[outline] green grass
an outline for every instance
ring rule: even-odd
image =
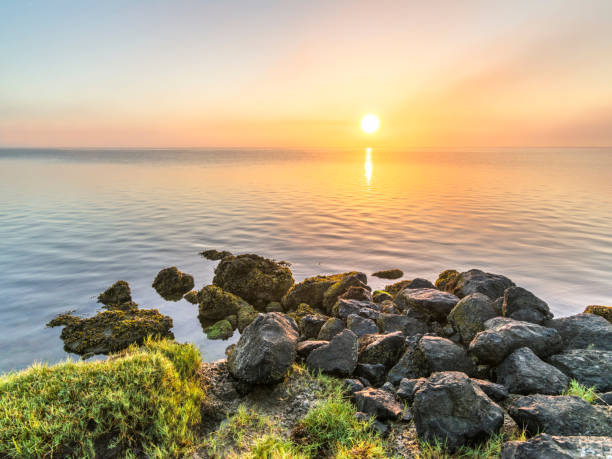
[[[495,457],[499,457],[502,444],[507,441],[526,441],[526,430],[524,428],[519,432],[515,432],[515,434],[508,436],[501,432],[493,435],[484,443],[473,446],[464,446],[460,448],[453,454],[448,453],[446,449],[445,444],[436,440],[430,441],[419,440],[419,448],[418,459],[486,459]]]
[[[191,345],[180,345],[172,341],[155,342],[148,339],[142,348],[132,347],[121,353],[106,360],[88,363],[69,361],[53,366],[35,365],[24,371],[0,376],[0,456],[17,457],[92,457],[106,453],[121,457],[132,457],[143,454],[149,457],[168,457],[178,455],[194,443],[194,427],[200,422],[200,404],[204,394],[194,376],[200,362],[199,352]]]
[[[576,380],[572,379],[569,384],[568,388],[566,390],[562,395],[571,396],[576,396],[581,398],[587,402],[592,404],[597,398],[595,387],[589,387],[582,385]]]

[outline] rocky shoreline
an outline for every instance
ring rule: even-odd
[[[566,457],[612,457],[612,307],[588,306],[584,313],[555,319],[546,302],[504,276],[474,269],[464,272],[444,270],[434,283],[424,279],[403,280],[373,292],[364,273],[352,272],[312,277],[295,284],[290,265],[251,254],[238,255],[212,250],[201,253],[206,258],[219,261],[212,284],[193,291],[193,277],[173,267],[160,271],[152,285],[162,297],[173,302],[183,298],[197,306],[203,330],[210,339],[227,339],[237,330],[242,334],[237,344],[227,348],[227,360],[203,365],[211,393],[226,406],[234,406],[262,388],[271,391],[284,384],[297,363],[313,374],[323,373],[341,381],[360,418],[370,421],[373,429],[388,440],[393,454],[413,457],[415,441],[442,444],[449,454],[484,444],[500,432],[525,429],[526,441],[505,441],[499,454],[505,458]],[[131,344],[140,344],[149,336],[172,338],[172,319],[154,310],[140,309],[132,300],[128,283],[119,281],[98,297],[104,309],[94,317],[82,319],[66,313],[48,324],[64,326],[61,336],[67,351],[85,356],[117,352]],[[592,403],[570,394],[573,386],[592,390]],[[396,269],[374,273],[382,278],[398,279],[403,273]],[[228,414],[215,414],[210,429],[217,427]]]

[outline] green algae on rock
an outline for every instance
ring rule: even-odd
[[[209,285],[202,288],[197,294],[197,299],[199,306],[199,316],[200,320],[219,320],[231,315],[237,315],[240,308],[247,303],[241,298],[214,285]]]
[[[193,276],[180,272],[176,266],[163,269],[157,274],[152,286],[163,299],[170,301],[177,301],[182,299],[183,295],[190,291],[194,286],[194,281]]]
[[[612,306],[596,305],[590,305],[585,308],[584,313],[594,314],[602,317],[608,321],[608,322],[612,323]]]
[[[403,275],[403,271],[399,269],[387,269],[389,270],[384,270],[378,271],[372,274],[372,276],[377,277],[383,279],[397,279],[402,277]]]
[[[194,290],[191,290],[185,294],[183,298],[187,301],[192,304],[198,304],[198,291]]]
[[[108,306],[116,305],[132,301],[130,288],[128,282],[123,280],[119,280],[110,287],[105,291],[98,296],[98,302]]]
[[[233,334],[233,330],[234,328],[230,322],[230,321],[224,319],[219,321],[208,327],[204,331],[206,334],[208,339],[214,339],[212,340],[220,339],[224,340],[230,338]]]
[[[233,256],[231,252],[227,251],[221,251],[214,249],[211,249],[200,252],[200,254],[202,257],[212,261],[217,261],[222,259],[226,257]]]

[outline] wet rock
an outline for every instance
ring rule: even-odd
[[[528,322],[523,322],[505,318],[494,318],[485,322],[485,330],[478,333],[469,346],[470,352],[477,357],[480,363],[496,365],[502,362],[511,352],[521,347],[528,347],[541,358],[559,352],[562,347],[561,337],[556,330]]]
[[[329,341],[340,332],[345,329],[344,322],[340,319],[333,317],[327,320],[322,326],[317,337],[318,340],[324,340]]]
[[[609,436],[612,431],[612,408],[592,405],[578,397],[570,396],[555,396],[536,394],[537,395],[521,396],[512,399],[507,405],[508,412],[518,425],[524,425],[530,435],[535,435],[541,432],[545,432],[551,435],[578,435]]]
[[[383,333],[390,333],[398,331],[402,332],[406,336],[411,336],[419,334],[424,334],[428,332],[429,328],[426,322],[414,318],[399,314],[390,314],[382,313],[378,315],[377,324]]]
[[[527,290],[521,287],[514,286],[505,290],[504,295],[504,299],[502,308],[503,316],[522,321],[540,324],[553,318],[553,314],[551,313],[547,304]]]
[[[375,303],[381,303],[386,300],[392,300],[393,296],[387,292],[381,290],[377,290],[373,292],[372,299]]]
[[[362,301],[372,302],[372,294],[369,288],[362,287],[358,286],[352,286],[354,287],[349,287],[347,291],[341,295],[340,295],[339,299],[355,300]]]
[[[403,378],[400,382],[396,393],[399,398],[409,404],[409,405],[413,403],[414,395],[415,394],[419,384],[426,382],[428,378],[412,378],[414,379]]]
[[[472,379],[472,382],[478,385],[488,397],[492,399],[493,401],[498,402],[505,400],[509,394],[507,389],[503,385],[499,384],[493,383],[487,380],[477,379]]]
[[[324,345],[328,345],[328,341],[318,340],[307,340],[298,343],[296,350],[297,350],[297,355],[303,359],[307,358],[310,353],[314,350]]]
[[[98,302],[103,304],[107,306],[118,305],[123,303],[127,303],[132,302],[131,291],[129,285],[126,281],[119,280],[106,290],[98,296]]]
[[[387,368],[391,368],[398,360],[403,352],[405,347],[403,334],[400,331],[388,334],[381,334],[365,335],[359,339],[359,363],[383,364]]]
[[[305,316],[301,319],[299,328],[302,336],[308,339],[316,338],[318,335],[323,325],[328,319],[327,317],[321,315],[315,314],[310,314]]]
[[[355,333],[359,337],[368,334],[375,334],[379,332],[378,327],[373,320],[361,317],[355,314],[350,314],[347,318],[347,328]]]
[[[475,367],[474,363],[463,347],[456,344],[448,339],[432,336],[423,336],[419,341],[415,349],[414,356],[422,370],[422,376],[429,376],[429,373],[447,371],[459,371],[470,375],[475,372]]]
[[[461,298],[473,293],[481,293],[493,300],[504,295],[504,290],[515,285],[511,280],[504,276],[496,274],[487,273],[477,269],[472,269],[468,271],[460,273],[455,270],[447,270],[441,273],[435,283],[436,287],[442,290],[452,293]]]
[[[385,366],[381,364],[357,364],[355,375],[361,377],[366,378],[371,384],[373,386],[377,387],[382,385],[385,381]]]
[[[220,260],[226,257],[230,257],[233,256],[231,252],[225,251],[219,251],[215,249],[209,249],[211,250],[207,250],[200,252],[200,255],[205,258],[209,260],[216,261]]]
[[[544,362],[527,347],[523,347],[512,352],[497,368],[497,382],[503,385],[512,393],[526,395],[536,393],[552,395],[560,394],[567,388],[569,381],[566,375],[553,366]]]
[[[449,313],[448,318],[454,329],[458,331],[461,337],[462,342],[467,346],[473,340],[477,333],[484,330],[484,322],[490,319],[501,315],[501,309],[496,307],[496,303],[482,293],[473,293],[462,298]]]
[[[358,350],[358,344],[356,335],[349,330],[344,330],[338,334],[327,344],[317,348],[310,353],[306,361],[306,365],[311,369],[324,371],[323,372],[340,376],[348,376],[352,374],[357,364]]]
[[[430,320],[446,322],[447,316],[457,303],[459,298],[449,293],[440,291],[436,289],[425,288],[423,289],[404,289],[397,294],[394,300],[399,309],[405,312],[409,309],[415,310]]]
[[[190,303],[195,305],[199,303],[198,296],[198,291],[194,290],[191,290],[185,294],[183,298]]]
[[[602,317],[608,321],[608,322],[612,323],[612,306],[594,305],[590,305],[585,308],[584,313],[594,314]]]
[[[273,261],[254,254],[241,255],[224,257],[215,269],[215,275],[213,279],[213,284],[242,298],[254,307],[263,309],[269,302],[280,301],[283,296],[293,285],[294,281],[291,271],[285,263]]]
[[[558,331],[562,338],[564,349],[584,349],[589,348],[612,351],[612,324],[601,317],[596,315],[583,313],[575,315],[551,320],[545,323],[545,326],[553,328]]]
[[[190,291],[194,286],[194,281],[193,276],[183,273],[173,266],[168,268],[163,269],[158,273],[153,282],[152,286],[163,299],[170,301],[177,301],[182,299],[183,295]]]
[[[230,338],[233,334],[233,327],[231,323],[227,320],[220,320],[204,330],[206,334],[208,339],[216,340],[217,339],[222,339],[224,340]]]
[[[502,427],[504,416],[502,409],[488,398],[480,388],[470,380],[468,376],[460,372],[444,372],[433,374],[426,382],[420,383],[414,397],[412,408],[415,424],[419,438],[426,441],[437,441],[446,445],[449,450],[453,451],[468,443],[484,441]]]
[[[228,359],[228,368],[233,377],[251,384],[262,384],[278,382],[283,378],[295,360],[298,337],[298,330],[295,321],[284,314],[274,312],[265,314],[259,314],[255,319],[244,331],[234,350]]]
[[[357,379],[345,379],[344,382],[344,388],[345,386],[347,392],[352,395],[356,392],[363,390],[365,387],[361,381]]]
[[[221,288],[213,285],[203,287],[198,293],[197,298],[199,305],[199,316],[200,321],[219,320],[231,315],[237,315],[241,306],[247,304],[244,300],[231,293],[223,291]]]
[[[403,272],[399,269],[387,269],[389,270],[384,270],[378,271],[372,274],[372,276],[384,279],[397,279],[402,277],[403,276]]]
[[[554,436],[543,433],[532,438],[526,441],[514,441],[503,443],[501,451],[500,459],[559,459],[582,458],[605,458],[612,457],[612,437],[574,436]]]
[[[385,420],[389,419],[394,420],[398,419],[401,415],[402,409],[399,403],[395,400],[394,396],[385,390],[372,388],[367,388],[354,393],[354,399],[358,410],[374,416],[380,420]]]
[[[578,381],[579,383],[588,387],[595,386],[596,390],[604,392],[612,390],[612,351],[605,351],[593,349],[575,349],[566,351],[562,353],[551,356],[548,361],[570,378]]]

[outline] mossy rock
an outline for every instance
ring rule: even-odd
[[[132,300],[130,287],[127,281],[119,280],[106,290],[98,296],[98,302],[108,306],[116,305],[133,301]]]
[[[206,250],[199,253],[202,257],[212,261],[217,261],[222,259],[226,257],[230,257],[233,256],[231,252],[227,251],[219,251],[215,249],[209,249],[211,250]]]
[[[286,311],[293,311],[302,303],[307,303],[313,308],[325,310],[331,310],[338,297],[344,293],[352,286],[357,286],[366,287],[367,278],[364,273],[356,272],[349,272],[323,276],[317,276],[308,278],[292,287],[287,293],[283,299],[283,304]]]
[[[403,289],[409,285],[413,281],[409,280],[403,280],[398,282],[385,286],[384,291],[388,293],[392,298]]]
[[[224,257],[215,270],[215,275],[213,279],[213,284],[242,298],[250,304],[262,310],[271,302],[279,302],[294,283],[292,274],[286,263],[273,261],[254,254],[244,254],[244,255]]]
[[[229,321],[232,326],[233,329],[236,329],[238,325],[238,319],[237,315],[230,315],[226,317],[225,320]]]
[[[451,293],[460,288],[460,284],[462,279],[461,275],[458,271],[453,269],[448,269],[439,274],[438,278],[435,282],[435,286],[439,289],[444,291],[451,292]]]
[[[138,304],[132,301],[124,302],[124,303],[105,305],[104,304],[103,309],[111,310],[132,311],[137,310],[138,308]]]
[[[276,301],[273,301],[268,304],[265,309],[266,312],[284,312],[284,310],[280,302]]]
[[[249,304],[245,302],[245,303],[241,305],[237,312],[237,326],[240,333],[242,333],[247,326],[257,317],[259,313]]]
[[[386,300],[392,301],[393,299],[393,295],[386,291],[381,290],[377,290],[373,292],[372,296],[373,298],[373,302],[377,303],[381,303]]]
[[[247,304],[243,299],[231,293],[225,291],[219,287],[214,285],[209,285],[204,287],[198,292],[197,297],[199,305],[199,313],[198,318],[201,320],[219,320],[223,319],[229,315],[237,315],[239,310],[242,306]]]
[[[612,307],[608,306],[598,305],[591,305],[586,307],[583,313],[586,313],[598,315],[604,318],[609,322],[612,323]]]
[[[372,276],[377,277],[383,279],[397,279],[402,277],[403,275],[403,271],[399,269],[387,269],[389,270],[384,270],[378,271],[372,274]]]
[[[183,296],[194,287],[194,281],[193,276],[180,271],[175,266],[163,269],[157,274],[152,286],[163,299],[170,301],[177,301],[183,298]]]
[[[198,291],[194,290],[191,290],[185,294],[183,298],[187,301],[192,304],[198,304]]]
[[[217,339],[222,339],[224,340],[230,338],[233,334],[233,327],[231,323],[227,320],[220,320],[204,330],[206,334],[208,339],[216,340]]]
[[[301,319],[307,315],[312,315],[316,312],[306,303],[301,303],[296,310],[288,314],[292,318],[293,318],[298,326],[301,324]]]

